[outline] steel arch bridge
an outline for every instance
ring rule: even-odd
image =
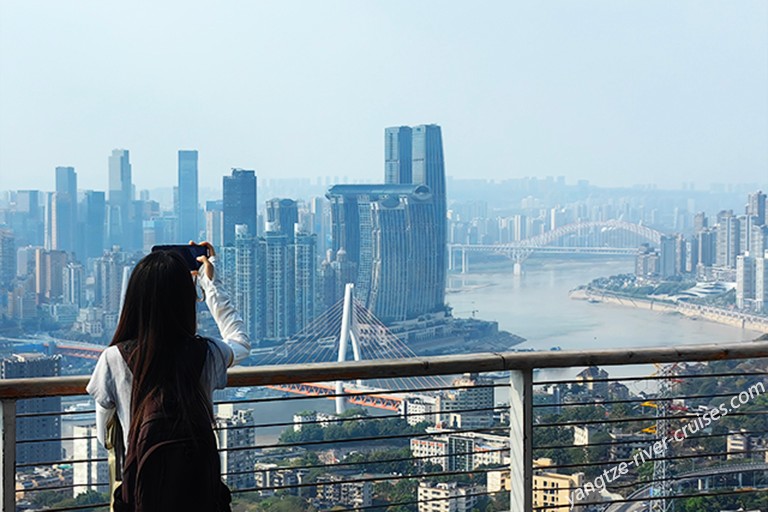
[[[457,253],[461,255],[461,272],[465,274],[468,270],[468,255],[472,252],[481,252],[502,254],[513,260],[516,264],[520,264],[534,253],[629,255],[636,253],[639,243],[648,242],[654,245],[659,245],[663,233],[649,227],[620,220],[611,220],[607,221],[593,221],[573,223],[559,227],[554,230],[519,241],[500,244],[449,244],[449,267],[452,271],[457,267],[456,260]]]

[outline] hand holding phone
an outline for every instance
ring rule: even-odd
[[[203,262],[203,261],[197,259],[202,256],[207,257],[212,254],[212,250],[209,255],[209,250],[210,244],[206,243],[200,244],[194,244],[193,243],[186,245],[157,245],[152,247],[151,251],[172,251],[181,255],[184,259],[190,271],[198,272]]]

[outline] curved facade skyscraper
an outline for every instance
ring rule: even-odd
[[[397,322],[415,318],[426,313],[444,310],[442,298],[444,290],[427,289],[425,276],[436,273],[436,268],[439,263],[435,248],[436,232],[433,197],[428,185],[386,184],[381,185],[337,185],[330,188],[327,195],[331,205],[333,240],[333,252],[343,252],[358,268],[355,281],[356,295],[382,322]]]
[[[410,127],[405,126],[385,128],[385,179],[387,183],[398,184],[410,183],[415,185],[424,184],[430,188],[432,195],[432,222],[434,226],[434,237],[431,241],[435,255],[434,264],[424,269],[421,279],[425,288],[424,293],[430,294],[429,303],[444,304],[447,269],[447,207],[445,171],[441,127],[433,124]]]

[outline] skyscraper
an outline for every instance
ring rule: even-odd
[[[269,229],[274,232],[278,232],[286,237],[289,243],[293,243],[295,227],[299,220],[297,202],[292,199],[284,199],[274,198],[266,202],[267,223],[271,225]]]
[[[133,198],[132,171],[129,156],[129,151],[124,149],[114,149],[109,159],[109,187],[108,200],[109,206],[107,220],[109,246],[120,245],[129,250],[134,249],[130,246],[130,220]]]
[[[10,285],[16,274],[17,266],[17,257],[15,237],[11,230],[0,229],[0,292],[5,291]]]
[[[234,274],[234,299],[235,305],[242,316],[248,334],[258,345],[258,340],[264,336],[264,328],[265,320],[263,310],[263,282],[262,271],[264,265],[260,263],[263,259],[257,238],[250,231],[248,225],[238,223],[235,227]]]
[[[295,303],[293,249],[286,236],[279,232],[267,231],[262,241],[264,260],[263,264],[265,272],[264,285],[265,298],[264,311],[266,316],[265,329],[265,337],[276,339],[290,337],[295,331]]]
[[[62,459],[61,446],[61,428],[59,415],[33,415],[36,413],[61,412],[61,397],[47,397],[41,398],[18,400],[17,405],[17,440],[44,440],[40,442],[16,444],[17,464],[58,461]],[[60,356],[48,356],[38,353],[32,354],[15,354],[0,361],[0,378],[6,379],[19,378],[50,377],[60,375]]]
[[[735,268],[736,264],[736,257],[739,253],[740,239],[740,223],[738,218],[734,216],[732,211],[723,211],[718,214],[718,221],[716,235],[716,265],[723,267]]]
[[[748,202],[746,208],[746,215],[756,217],[755,225],[765,225],[766,221],[766,194],[761,191],[756,192],[748,195]]]
[[[412,183],[412,129],[407,126],[385,128],[385,183],[391,184]]]
[[[736,259],[736,307],[743,308],[747,306],[756,299],[756,258],[749,256],[739,255]]]
[[[417,185],[423,184],[428,186],[432,196],[431,203],[434,231],[432,242],[435,260],[417,279],[425,285],[424,293],[430,293],[429,302],[435,304],[444,304],[447,267],[447,209],[446,184],[441,128],[436,124],[390,128],[385,130],[385,179],[388,183],[411,184]],[[410,143],[410,179],[407,163],[408,135],[409,129],[411,134]]]
[[[106,208],[105,193],[102,191],[86,190],[82,209],[83,227],[82,234],[84,238],[84,250],[85,252],[83,261],[88,258],[95,258],[101,256],[105,247],[105,218]]]
[[[207,201],[205,209],[205,239],[212,243],[215,247],[219,247],[223,246],[222,239],[223,220],[222,218],[223,200],[217,200],[215,201]]]
[[[334,253],[345,255],[358,269],[355,282],[355,295],[383,322],[396,322],[443,310],[444,283],[438,283],[425,277],[438,275],[436,267],[442,262],[440,253],[435,251],[436,227],[432,196],[427,185],[337,185],[330,188],[327,196],[331,203]]]
[[[191,240],[198,240],[199,236],[198,217],[198,150],[178,150],[178,210],[177,214],[179,223],[178,234],[179,242],[185,242]]]
[[[37,249],[35,253],[35,275],[36,291],[38,304],[45,302],[55,302],[62,298],[63,292],[64,269],[67,262],[67,256],[65,252],[61,251],[48,251],[41,249]]]
[[[318,296],[316,288],[317,246],[316,235],[300,232],[295,235],[294,244],[294,311],[295,317],[293,330],[298,333],[316,317]]]
[[[257,178],[254,170],[232,169],[232,175],[223,177],[223,246],[231,246],[235,245],[235,225],[246,225],[249,233],[253,235],[257,234]]]
[[[56,167],[55,171],[56,181],[56,190],[52,197],[51,220],[51,249],[62,250],[70,253],[74,252],[75,248],[77,217],[77,176],[73,167]]]

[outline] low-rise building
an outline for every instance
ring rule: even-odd
[[[362,478],[365,475],[355,475],[344,477],[337,475],[328,474],[318,477],[317,482],[317,494],[316,501],[319,509],[328,506],[336,506],[340,505],[360,508],[372,506],[372,501],[373,487],[371,481],[348,481]]]
[[[570,498],[572,489],[583,486],[584,476],[583,472],[569,475],[549,471],[545,468],[555,465],[551,459],[542,458],[534,461],[533,490],[533,507],[543,512],[557,512],[571,506]],[[579,511],[580,507],[575,507],[571,510]]]
[[[418,512],[469,512],[477,505],[478,497],[486,491],[480,486],[473,486],[461,484],[457,482],[444,482],[420,481],[418,489]]]

